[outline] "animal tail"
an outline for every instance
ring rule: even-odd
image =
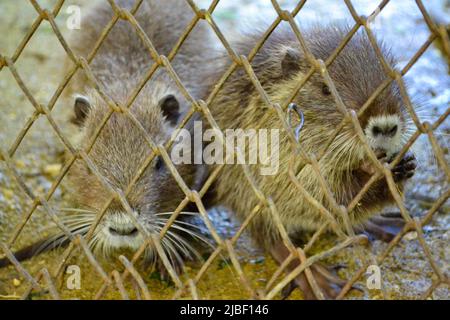
[[[60,236],[54,237],[54,236],[46,239],[40,240],[15,252],[14,255],[19,262],[27,260],[42,253],[61,247],[66,247],[70,243],[70,239],[64,236]],[[4,258],[0,258],[0,268],[6,267],[12,264],[10,260],[6,257],[2,257]]]

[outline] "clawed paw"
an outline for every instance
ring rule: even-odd
[[[326,267],[319,263],[315,263],[309,268],[322,294],[324,299],[335,299],[339,294],[346,283],[346,280],[340,279],[336,274],[336,269],[345,268],[345,265],[339,265],[330,267]],[[296,287],[301,289],[306,300],[312,300],[319,299],[306,278],[304,271],[282,290],[282,298],[286,299]],[[353,286],[352,288],[359,289]]]
[[[405,180],[410,178],[414,175],[417,164],[415,156],[410,152],[407,152],[403,158],[392,170],[393,177],[396,182]]]
[[[370,241],[376,240],[380,240],[385,242],[389,242],[401,231],[405,224],[404,220],[399,213],[394,216],[390,216],[383,214],[379,216],[373,217],[366,222],[364,226],[360,231],[361,231],[367,235]]]
[[[407,152],[404,156],[402,160],[392,169],[393,178],[395,182],[399,182],[411,178],[414,174],[417,166],[417,162],[415,157],[412,152]],[[387,158],[385,153],[379,153],[377,156],[380,161],[389,163],[393,161],[397,154],[395,154],[388,159]]]

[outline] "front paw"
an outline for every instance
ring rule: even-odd
[[[403,158],[392,170],[393,178],[395,182],[400,182],[410,178],[414,175],[417,164],[415,156],[410,152],[407,152]]]

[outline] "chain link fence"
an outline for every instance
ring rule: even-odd
[[[0,160],[21,191],[20,197],[25,197],[33,203],[23,214],[6,241],[0,243],[0,252],[8,259],[24,281],[25,287],[17,298],[27,299],[35,292],[46,291],[52,299],[62,298],[61,281],[72,255],[84,255],[102,282],[92,297],[96,299],[104,298],[107,291],[116,291],[125,299],[132,297],[150,299],[154,296],[143,275],[135,266],[148,246],[153,244],[174,285],[172,298],[205,299],[197,286],[214,262],[222,256],[227,256],[239,282],[248,294],[241,298],[264,299],[276,299],[282,289],[301,273],[305,273],[317,297],[324,297],[314,280],[308,273],[312,264],[337,253],[350,246],[356,246],[367,241],[366,237],[355,233],[349,223],[348,213],[352,211],[370,187],[384,177],[406,224],[384,250],[360,266],[340,292],[338,298],[346,298],[355,283],[363,278],[370,264],[381,265],[407,233],[415,231],[424,256],[431,266],[434,274],[432,284],[425,288],[420,298],[425,299],[431,296],[436,288],[449,285],[448,276],[433,256],[424,238],[423,227],[429,223],[448,199],[450,192],[448,188],[430,206],[426,214],[419,218],[412,217],[395,185],[391,171],[421,135],[427,136],[440,169],[444,174],[446,181],[450,181],[450,172],[444,151],[439,144],[435,132],[448,117],[449,107],[433,123],[421,121],[416,113],[406,90],[403,78],[435,40],[441,41],[446,54],[450,57],[449,38],[444,26],[435,23],[420,0],[415,1],[429,29],[429,37],[402,70],[393,69],[384,59],[376,42],[370,24],[390,1],[381,1],[375,11],[368,17],[358,15],[351,0],[344,1],[354,20],[353,27],[333,53],[325,62],[315,58],[306,45],[303,35],[294,19],[301,11],[307,1],[299,1],[292,11],[283,10],[276,0],[271,1],[277,16],[247,57],[238,55],[217,24],[212,14],[221,0],[212,1],[208,8],[202,10],[193,0],[186,0],[195,15],[167,57],[160,55],[134,17],[144,0],[138,0],[130,11],[119,7],[114,0],[107,0],[115,15],[104,28],[94,48],[86,58],[79,57],[72,50],[55,21],[66,0],[59,0],[52,10],[46,10],[35,0],[29,0],[38,15],[12,56],[6,56],[0,51],[0,72],[9,72],[34,109],[10,146],[0,142]],[[250,79],[264,104],[276,111],[282,126],[292,143],[293,156],[300,157],[317,173],[329,205],[317,203],[303,187],[292,167],[289,175],[298,190],[311,205],[324,215],[339,240],[336,245],[313,254],[310,250],[325,231],[325,226],[315,232],[306,246],[300,248],[293,245],[280,219],[278,210],[270,196],[263,193],[246,165],[241,166],[259,202],[232,237],[224,239],[215,228],[202,200],[224,166],[215,166],[200,191],[191,190],[173,164],[167,151],[174,142],[173,138],[162,145],[158,145],[141,129],[149,142],[148,155],[138,173],[142,174],[156,156],[162,157],[185,196],[158,236],[148,234],[143,226],[135,219],[127,197],[140,175],[136,175],[130,184],[121,191],[111,187],[90,159],[90,151],[96,140],[91,141],[87,148],[80,150],[74,146],[54,117],[52,110],[75,73],[82,71],[111,109],[98,127],[97,136],[114,113],[121,113],[139,128],[143,127],[129,109],[142,89],[156,71],[164,67],[191,106],[178,127],[182,128],[197,112],[213,129],[220,130],[208,107],[235,70],[242,69]],[[389,166],[383,166],[367,143],[365,148],[377,171],[347,207],[340,206],[327,186],[326,179],[320,175],[319,161],[325,152],[312,156],[304,152],[286,118],[286,111],[291,100],[281,105],[272,102],[252,69],[252,61],[271,34],[283,21],[289,24],[311,66],[310,70],[290,95],[293,99],[315,72],[321,75],[336,101],[342,101],[327,69],[359,29],[364,29],[388,77],[356,113],[340,102],[336,105],[345,117],[326,145],[330,144],[346,121],[350,121],[361,141],[365,141],[363,130],[358,119],[382,91],[392,83],[397,84],[406,107],[416,127],[416,131]],[[91,69],[90,64],[107,36],[118,21],[125,21],[132,26],[150,53],[154,63],[125,104],[120,104],[109,97]],[[171,62],[197,23],[202,20],[206,20],[232,61],[204,101],[194,99],[180,80],[172,66]],[[74,235],[59,217],[57,209],[49,202],[76,160],[83,161],[100,182],[110,192],[110,197],[85,236]],[[39,26],[47,22],[73,65],[55,91],[47,105],[40,104],[32,94],[16,67],[16,63]],[[264,289],[255,288],[240,260],[235,248],[236,244],[254,217],[263,208],[270,208],[271,216],[290,252],[289,258],[270,276]],[[45,196],[38,195],[17,170],[14,156],[33,125],[40,118],[46,119],[66,150],[67,158]],[[162,248],[161,242],[174,221],[189,203],[194,203],[214,242],[214,247],[198,270],[189,274],[178,274],[169,261],[167,254]],[[124,256],[118,257],[121,265],[108,272],[96,258],[87,244],[112,201],[119,201],[136,226],[147,237],[144,243],[129,260]],[[61,251],[57,265],[43,267],[34,275],[14,257],[12,248],[37,209],[42,210],[70,240],[68,247]],[[291,272],[285,274],[287,264],[297,258],[302,263]],[[338,213],[343,225],[336,222],[338,218],[334,213]]]

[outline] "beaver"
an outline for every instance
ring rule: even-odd
[[[124,192],[152,151],[147,136],[158,146],[168,141],[177,125],[191,106],[162,65],[146,84],[130,107],[130,112],[139,125],[124,113],[114,112],[98,135],[88,155],[93,165],[110,187]],[[109,97],[123,107],[145,75],[156,63],[129,21],[119,20],[113,27],[90,64],[93,75]],[[129,192],[127,200],[137,220],[149,234],[158,235],[173,212],[186,196],[175,180],[167,164],[160,155],[156,155]],[[194,13],[184,0],[143,1],[134,16],[159,55],[169,55],[184,31],[194,17]],[[110,195],[108,190],[83,159],[77,159],[69,172],[70,195],[77,208],[70,214],[60,218],[74,234],[85,235]],[[199,21],[172,60],[172,66],[187,90],[196,99],[203,97],[208,87],[204,80],[211,47],[210,31],[205,21]],[[123,250],[136,251],[146,240],[119,201],[115,198],[109,206],[89,243],[94,252],[102,256],[110,257]],[[84,151],[88,147],[100,124],[110,111],[110,106],[88,82],[85,73],[78,72],[67,94],[75,95],[73,121],[81,131],[79,147]],[[161,240],[161,244],[174,267],[178,272],[185,259],[195,257],[196,251],[191,242],[191,238],[203,239],[192,224],[183,219],[191,213],[183,211]],[[86,58],[99,38],[103,29],[113,17],[113,8],[105,2],[91,8],[83,17],[81,30],[76,31],[70,42],[72,48],[77,55]],[[69,241],[64,234],[56,234],[16,253],[20,261]],[[174,166],[189,188],[199,189],[203,170],[200,165],[180,163]],[[154,251],[154,247],[151,243],[144,255],[145,262],[159,262]],[[135,0],[117,0],[116,6],[129,10],[134,6]],[[9,265],[8,259],[2,259],[0,265]],[[188,141],[174,142],[173,147]]]
[[[279,129],[279,171],[273,175],[261,175],[262,164],[249,164],[248,168],[261,192],[272,199],[280,215],[281,222],[292,240],[302,234],[320,229],[327,221],[321,214],[300,192],[289,175],[289,164],[294,155],[294,172],[303,167],[297,175],[298,181],[317,201],[333,212],[318,178],[311,165],[306,165],[302,158],[293,154],[292,143],[283,127],[276,111],[265,103],[244,69],[239,67],[228,79],[208,106],[220,129]],[[299,138],[300,149],[311,155],[324,154],[318,162],[321,172],[339,205],[347,206],[371,177],[374,169],[352,123],[347,122],[328,148],[324,150],[327,142],[344,117],[337,107],[330,89],[319,72],[315,72],[291,101],[303,114],[304,122]],[[251,62],[251,67],[271,102],[283,105],[311,67],[292,28],[280,25],[272,33]],[[358,111],[374,92],[388,77],[366,33],[360,29],[347,44],[327,69],[346,108]],[[401,149],[412,133],[412,121],[402,100],[398,86],[393,82],[381,92],[359,119],[362,128],[369,145],[383,161],[389,162]],[[227,206],[243,221],[258,204],[259,200],[240,166],[230,165],[223,168],[217,178],[211,202]],[[302,31],[307,46],[315,58],[326,61],[351,30],[344,22],[338,22],[325,26],[310,26]],[[262,245],[280,265],[289,255],[267,205],[253,217],[248,228],[256,243]],[[381,179],[372,185],[349,216],[351,226],[359,226],[394,201],[385,179]],[[392,171],[398,190],[402,192],[405,181],[412,176],[416,167],[415,156],[408,152]],[[250,30],[230,43],[238,55],[247,55],[262,37],[262,32]],[[326,297],[335,298],[338,288],[328,280],[334,275],[325,273],[325,269],[317,264],[311,268]],[[388,64],[395,67],[397,60],[383,41],[377,41],[381,51]],[[315,298],[311,289],[302,274],[295,280],[295,284],[301,287],[306,298]],[[250,148],[244,148],[245,159],[249,159]],[[298,261],[289,265],[289,271],[299,265]]]

